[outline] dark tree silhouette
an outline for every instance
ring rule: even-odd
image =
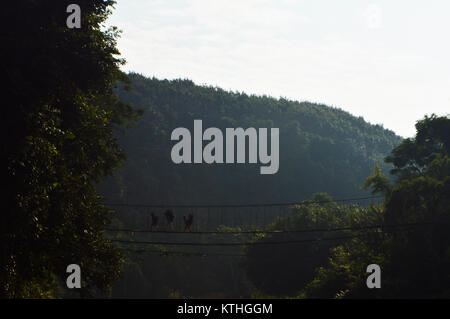
[[[0,297],[45,297],[56,296],[59,282],[65,284],[66,266],[73,263],[79,264],[82,270],[82,294],[87,295],[99,289],[103,290],[119,276],[121,256],[103,237],[103,230],[110,217],[110,211],[103,205],[94,185],[119,166],[124,156],[113,135],[113,129],[136,117],[136,112],[128,105],[119,101],[112,91],[117,80],[125,79],[118,67],[123,61],[117,57],[116,39],[119,33],[113,28],[102,32],[102,27],[114,2],[107,0],[82,0],[75,2],[81,6],[81,29],[68,29],[66,25],[66,8],[72,1],[42,1],[24,0],[7,3],[0,11],[0,18],[7,27],[2,29],[0,39],[8,48],[1,49],[2,73],[4,78],[3,95],[6,101],[0,113],[5,122],[2,126],[2,152],[4,160],[4,208],[0,216]]]

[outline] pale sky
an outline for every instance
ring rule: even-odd
[[[168,0],[119,0],[109,22],[123,31],[118,47],[127,62],[123,69],[162,79],[188,78],[199,84],[217,86],[228,90],[321,103],[341,108],[374,124],[380,124],[404,137],[415,135],[414,123],[426,114],[446,115],[450,113],[450,0],[412,0],[378,1],[352,0],[224,0],[194,0],[190,1]]]

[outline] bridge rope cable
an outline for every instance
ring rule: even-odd
[[[263,242],[259,241],[253,242],[221,242],[216,243],[188,242],[173,242],[151,241],[136,241],[116,239],[110,239],[111,242],[114,242],[130,244],[142,244],[161,245],[184,246],[237,246],[260,245],[273,245],[288,244],[305,243],[309,243],[325,241],[329,241],[350,239],[362,237],[369,235],[368,233],[363,234],[344,236],[324,238],[315,238],[299,240],[273,241],[267,241]],[[386,234],[395,232],[404,231],[405,230],[391,230],[389,231],[380,231],[371,234]]]
[[[242,254],[231,254],[212,252],[199,252],[177,251],[172,251],[152,250],[142,249],[138,250],[126,249],[122,249],[128,252],[140,253],[144,253],[157,254],[165,256],[173,255],[190,256],[198,256],[202,257],[219,256],[240,257],[244,257],[248,255]]]
[[[292,206],[297,205],[301,205],[320,204],[338,202],[344,202],[361,200],[376,199],[384,198],[384,196],[381,195],[377,196],[373,196],[350,198],[339,199],[325,200],[306,200],[295,202],[271,203],[265,203],[243,204],[200,204],[196,205],[164,204],[152,204],[120,203],[106,203],[103,205],[114,207],[133,207],[156,208],[219,208],[260,207]]]
[[[305,229],[283,230],[259,230],[237,231],[188,231],[154,231],[147,229],[140,229],[118,228],[107,228],[106,231],[119,232],[144,233],[154,233],[177,234],[271,234],[294,233],[328,232],[343,231],[350,231],[369,230],[379,228],[385,228],[404,227],[434,224],[439,222],[428,222],[426,223],[414,223],[392,224],[381,224],[360,226],[331,228],[321,228]]]
[[[140,253],[157,254],[163,256],[175,256],[192,257],[222,257],[220,256],[229,257],[246,257],[249,255],[243,254],[232,254],[212,252],[200,252],[196,251],[192,252],[184,251],[169,251],[155,250],[141,249],[137,250],[129,249],[121,249],[128,252],[136,253]],[[368,257],[363,255],[336,255],[331,258],[343,258],[350,257],[355,258]],[[302,257],[309,257],[312,255],[302,255]]]

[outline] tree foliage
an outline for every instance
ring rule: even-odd
[[[197,203],[221,203],[293,201],[308,198],[317,192],[325,192],[337,197],[363,196],[360,186],[371,170],[375,162],[380,161],[400,142],[401,138],[377,125],[372,125],[341,110],[313,103],[293,101],[226,91],[216,87],[199,86],[188,80],[158,80],[131,73],[129,77],[131,90],[126,91],[119,88],[117,94],[121,99],[146,110],[142,120],[119,140],[128,157],[123,169],[104,185],[104,192],[111,202]],[[171,133],[175,128],[184,127],[192,131],[194,119],[202,119],[204,129],[215,126],[225,132],[225,128],[266,128],[277,127],[280,131],[280,169],[275,175],[260,175],[259,164],[234,165],[226,164],[199,165],[191,164],[173,164],[170,157],[171,149],[175,142],[170,139]],[[387,165],[381,164],[381,169],[387,172]]]
[[[25,0],[10,3],[2,8],[0,18],[8,27],[2,30],[1,41],[10,45],[1,54],[3,76],[6,80],[3,87],[7,102],[2,107],[2,118],[6,120],[2,126],[3,140],[2,146],[5,162],[4,195],[7,206],[0,215],[0,297],[48,297],[56,295],[59,282],[65,278],[67,264],[80,264],[83,274],[81,294],[86,295],[98,289],[103,290],[119,275],[121,256],[103,237],[103,230],[110,217],[110,210],[104,207],[94,185],[112,172],[123,161],[124,156],[112,133],[115,128],[136,117],[137,112],[114,96],[113,87],[118,80],[126,80],[118,68],[124,61],[116,57],[119,53],[116,47],[117,30],[113,28],[105,30],[104,23],[114,2],[107,0],[84,0],[76,2],[81,6],[81,29],[69,29],[66,25],[66,8],[71,1],[39,1]]]
[[[321,285],[328,286],[331,282],[338,287],[343,280],[342,274],[345,269],[336,274],[335,278],[326,278],[327,283],[320,278],[322,270],[318,272],[320,277],[315,277],[317,270],[327,266],[333,249],[340,244],[351,241],[351,237],[359,233],[355,231],[345,230],[350,228],[376,224],[380,222],[378,209],[374,206],[367,208],[357,205],[340,205],[335,202],[327,194],[317,193],[309,200],[292,208],[292,215],[287,218],[278,219],[271,225],[270,230],[304,230],[306,232],[278,233],[254,239],[260,243],[280,240],[292,241],[292,244],[278,245],[253,245],[248,249],[245,267],[248,276],[258,290],[266,294],[280,296],[296,296],[303,287],[316,286],[318,281]],[[323,298],[331,297],[329,287],[323,289],[323,294],[316,296]],[[338,265],[342,265],[341,255],[338,259]],[[320,230],[311,232],[305,230]],[[326,230],[341,229],[333,231]]]
[[[336,198],[359,197],[368,195],[359,188],[376,162],[381,161],[402,139],[378,125],[372,125],[341,110],[313,103],[293,101],[226,91],[216,87],[200,86],[189,80],[159,80],[130,72],[130,91],[119,87],[116,92],[121,99],[147,111],[138,124],[125,135],[118,138],[128,157],[124,167],[101,185],[101,191],[110,203],[181,204],[221,204],[291,202],[311,197],[315,192],[326,192]],[[311,249],[304,245],[300,247],[300,253],[308,256],[308,262],[303,262],[301,256],[294,253],[297,246],[266,248],[258,245],[251,249],[244,277],[239,257],[210,257],[204,258],[184,256],[162,257],[142,254],[143,264],[152,266],[141,267],[141,277],[131,268],[127,272],[128,290],[120,286],[113,292],[116,297],[132,296],[147,297],[167,296],[167,291],[176,291],[183,296],[248,296],[254,288],[280,295],[288,292],[294,296],[313,276],[315,268],[326,263],[331,241]],[[260,175],[258,165],[202,164],[173,164],[170,157],[172,145],[171,132],[178,127],[192,128],[195,119],[202,119],[203,128],[216,127],[225,132],[225,128],[276,127],[280,128],[280,171],[272,176]],[[238,227],[245,230],[260,229],[276,220],[281,211],[277,209],[248,208],[194,210],[195,219],[194,224],[204,230],[212,230],[223,227]],[[289,219],[290,229],[319,225],[340,225],[345,223],[327,211],[327,207],[345,215],[362,208],[345,208],[335,204],[307,208],[298,207],[289,213],[302,214]],[[165,209],[149,209],[117,206],[118,227],[141,228],[148,223],[150,211],[162,217]],[[173,237],[154,234],[140,237],[171,241]],[[207,250],[203,247],[200,251],[229,253],[231,249],[212,248]],[[192,211],[173,209],[178,219]],[[219,240],[206,236],[199,238],[186,236],[186,240]],[[387,165],[381,162],[379,170],[387,172]],[[311,219],[309,212],[316,214],[320,221]],[[243,235],[236,235],[241,242],[249,239]],[[266,275],[269,264],[275,270]],[[155,289],[154,282],[159,282],[161,290]],[[230,253],[243,253],[239,247]],[[276,227],[281,226],[281,222],[276,222]],[[291,263],[286,262],[295,255]],[[194,277],[197,284],[191,284]],[[307,238],[299,235],[294,238]],[[314,252],[319,259],[313,258]],[[223,241],[230,241],[228,236]],[[160,264],[158,258],[164,259]]]
[[[377,169],[374,175],[367,179],[366,186],[370,186],[375,190],[385,194],[386,199],[382,206],[383,233],[378,233],[376,241],[370,241],[368,236],[357,239],[335,248],[329,264],[319,269],[314,280],[302,291],[302,297],[334,297],[441,298],[450,296],[450,276],[448,272],[450,265],[450,236],[448,231],[450,224],[450,165],[449,150],[450,118],[433,115],[417,122],[416,127],[417,133],[415,138],[408,139],[394,149],[386,161],[395,164],[392,173],[398,177],[392,186],[388,182]],[[373,263],[380,264],[382,271],[382,288],[370,291],[365,285],[365,267]],[[399,228],[394,225],[410,225]],[[343,255],[345,260],[339,260]]]

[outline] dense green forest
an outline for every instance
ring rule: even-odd
[[[119,142],[124,150],[127,159],[122,170],[115,174],[115,178],[104,183],[108,201],[134,203],[195,203],[199,204],[286,202],[309,198],[314,192],[326,192],[337,198],[364,196],[360,188],[376,162],[383,164],[383,158],[401,141],[400,137],[378,125],[372,125],[342,110],[312,103],[291,101],[263,96],[250,96],[244,93],[227,92],[219,88],[199,86],[188,80],[164,80],[150,79],[133,73],[129,75],[131,90],[118,89],[118,98],[146,111],[134,129],[128,130],[125,136],[119,135]],[[169,137],[176,127],[185,127],[191,130],[195,119],[202,119],[204,128],[216,127],[224,131],[228,127],[256,128],[275,127],[280,128],[280,158],[279,171],[272,175],[260,175],[258,165],[248,164],[201,164],[173,164],[170,158],[171,149],[174,144]]]
[[[0,215],[0,298],[87,298],[91,297],[152,298],[450,298],[450,195],[450,116],[426,115],[416,122],[416,137],[403,139],[379,125],[373,125],[342,110],[318,104],[226,91],[216,87],[200,86],[189,80],[160,80],[122,71],[117,45],[118,29],[104,27],[114,0],[80,0],[82,25],[80,29],[67,28],[66,9],[71,1],[42,1],[24,0],[11,3],[0,10],[0,19],[10,27],[2,30],[1,39],[10,46],[1,52],[4,97],[2,135],[5,208]],[[192,131],[194,120],[201,119],[205,128],[279,128],[279,169],[276,174],[260,175],[259,164],[174,164],[171,159],[171,134],[175,128],[184,127]],[[377,264],[382,272],[380,289],[369,289],[367,266]],[[78,264],[82,274],[80,287],[71,289],[67,283],[68,265]]]
[[[66,9],[71,1],[28,1],[11,2],[0,10],[0,19],[9,27],[2,30],[2,42],[10,44],[8,48],[1,51],[1,58],[5,63],[1,70],[6,82],[3,88],[5,103],[1,109],[4,124],[1,128],[3,137],[2,150],[4,161],[3,195],[5,208],[0,215],[0,297],[6,298],[55,297],[65,284],[66,267],[76,262],[84,271],[83,287],[78,291],[78,295],[91,296],[97,291],[104,291],[120,274],[122,257],[118,250],[104,238],[103,231],[111,216],[111,211],[103,205],[95,187],[96,183],[113,172],[125,158],[112,132],[118,127],[131,122],[139,115],[128,105],[120,101],[112,91],[118,80],[126,78],[119,68],[123,61],[117,57],[116,41],[118,34],[117,29],[102,30],[114,1],[84,0],[76,2],[81,6],[83,23],[81,29],[68,29],[66,23]]]
[[[377,125],[372,125],[339,109],[307,102],[299,102],[262,96],[250,96],[244,93],[228,92],[216,87],[199,86],[188,80],[165,80],[151,79],[131,72],[129,83],[116,91],[120,99],[145,112],[134,128],[117,136],[127,158],[122,168],[100,185],[106,202],[125,206],[111,206],[117,213],[116,226],[135,229],[148,228],[151,223],[151,212],[163,219],[166,207],[137,207],[133,204],[180,205],[186,204],[203,205],[255,204],[300,202],[318,192],[330,194],[335,198],[356,198],[371,195],[361,188],[376,163],[380,164],[384,172],[388,173],[388,166],[383,160],[390,150],[401,142],[401,138]],[[258,269],[267,272],[268,262],[248,260],[245,268],[239,256],[212,256],[216,253],[227,254],[245,254],[243,247],[187,247],[183,247],[183,255],[172,254],[166,257],[131,254],[136,260],[131,265],[122,285],[126,282],[131,286],[117,288],[114,296],[165,297],[175,294],[182,296],[223,296],[246,297],[263,288]],[[280,170],[274,175],[261,175],[257,166],[250,164],[173,164],[170,158],[171,149],[174,144],[169,135],[177,126],[192,129],[194,119],[202,119],[204,128],[215,127],[224,130],[228,127],[278,127],[280,131]],[[194,213],[196,231],[263,229],[274,223],[285,225],[282,229],[314,227],[314,223],[277,221],[281,218],[289,218],[296,210],[289,206],[252,207],[175,208],[175,226],[182,230],[182,216]],[[146,234],[135,234],[134,240],[152,240],[216,242],[220,239],[224,242],[256,240],[252,236],[244,235],[213,237],[188,235]],[[279,270],[277,280],[280,289],[272,292],[284,294],[297,292],[306,279],[292,279],[293,272]],[[272,268],[287,264],[294,273],[305,260],[293,253],[300,247],[288,245],[293,251],[285,255],[291,262],[271,256],[263,257],[273,260]],[[309,262],[304,277],[311,277],[319,262]],[[323,226],[339,225],[344,222],[334,221],[333,212]],[[328,249],[333,246],[331,242],[323,246],[322,263],[326,258]],[[345,211],[362,210],[357,206],[351,208],[336,208]],[[369,201],[360,200],[352,204],[368,205]],[[315,254],[313,245],[308,255]],[[149,247],[153,251],[162,247]],[[332,198],[324,195],[326,201]],[[177,250],[165,247],[168,251]],[[270,248],[260,247],[264,251]]]
[[[389,173],[389,179],[376,164],[363,183],[363,188],[384,197],[384,202],[356,203],[335,202],[327,193],[316,193],[309,199],[287,207],[243,207],[209,208],[206,215],[200,207],[195,210],[199,230],[217,229],[217,234],[171,234],[123,232],[113,238],[129,242],[123,247],[129,257],[124,277],[118,286],[113,288],[112,297],[179,297],[336,298],[449,298],[450,278],[446,272],[450,263],[450,238],[448,234],[450,181],[450,118],[433,115],[417,122],[417,137],[404,140],[385,158],[385,163],[393,166]],[[120,221],[116,221],[116,226],[149,227],[148,214],[156,208],[126,206],[118,209]],[[383,270],[383,289],[368,289],[366,285],[367,265],[378,264]],[[177,250],[170,246],[151,244],[153,239],[181,243]],[[222,246],[223,243],[247,243],[239,246]],[[182,246],[187,242],[196,242],[196,247]],[[193,209],[180,208],[182,215]]]

